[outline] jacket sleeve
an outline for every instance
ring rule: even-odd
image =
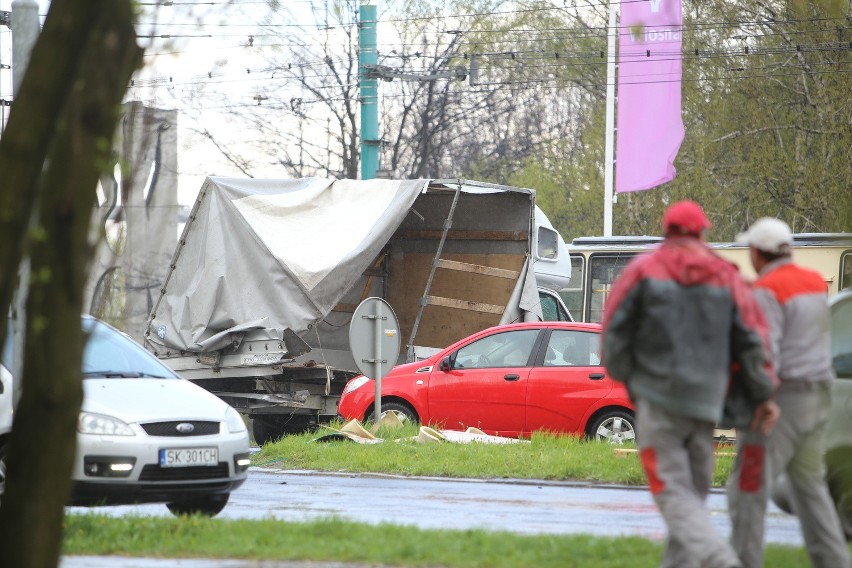
[[[632,347],[636,330],[638,326],[642,280],[641,259],[637,258],[629,264],[614,283],[604,308],[603,327],[602,362],[612,378],[623,383],[628,383],[634,366],[634,360]]]
[[[761,309],[752,291],[737,277],[732,286],[735,309],[731,339],[731,361],[739,367],[739,371],[735,376],[735,380],[739,382],[737,386],[754,406],[771,398],[778,383],[770,355],[772,349],[768,325]]]
[[[766,319],[769,331],[769,352],[772,361],[776,368],[779,358],[781,334],[784,327],[784,316],[782,308],[773,292],[766,288],[758,287],[754,288],[754,295],[761,310]]]

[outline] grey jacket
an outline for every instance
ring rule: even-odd
[[[695,419],[720,422],[728,390],[735,390],[739,403],[737,422],[748,421],[754,405],[767,400],[774,391],[773,373],[765,348],[768,343],[768,332],[765,320],[751,292],[733,265],[719,257],[695,237],[667,238],[658,250],[634,259],[616,281],[605,306],[604,320],[603,363],[614,379],[625,383],[632,397],[644,397],[676,413]],[[737,368],[736,383],[731,383],[733,366]]]
[[[831,359],[830,323],[831,319],[827,298],[827,285],[818,273],[798,266],[789,258],[782,258],[764,266],[754,286],[755,295],[769,323],[772,357],[780,381],[811,382],[831,381],[834,377]]]

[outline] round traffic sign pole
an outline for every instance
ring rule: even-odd
[[[377,421],[381,416],[381,380],[384,374],[382,371],[382,344],[381,340],[383,328],[382,323],[382,302],[376,302],[374,306],[375,312],[375,318],[374,322],[375,336],[374,340],[375,350],[374,356],[375,402],[375,406],[374,415]]]
[[[391,306],[381,298],[371,297],[361,302],[354,312],[349,329],[350,348],[357,367],[367,377],[375,380],[375,415],[377,419],[381,416],[381,379],[395,364],[399,356],[400,344],[399,324]]]

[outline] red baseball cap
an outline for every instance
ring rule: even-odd
[[[702,231],[712,227],[711,223],[705,214],[701,206],[695,202],[690,200],[682,200],[671,205],[664,214],[662,221],[664,233],[675,232],[698,235]],[[673,231],[673,226],[678,229]]]

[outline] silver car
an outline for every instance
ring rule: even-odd
[[[249,436],[241,416],[218,397],[180,377],[122,332],[94,318],[83,316],[83,329],[89,334],[83,357],[84,397],[77,427],[77,450],[72,472],[73,490],[70,504],[87,506],[136,503],[165,503],[172,513],[216,515],[225,507],[230,493],[246,481],[249,462]],[[7,341],[3,362],[9,362],[11,355]]]
[[[0,365],[0,495],[1,497],[5,489],[6,477],[6,452],[9,434],[11,430],[13,414],[12,409],[12,379],[11,375],[3,365]]]
[[[831,301],[832,319],[832,353],[833,365],[837,376],[832,395],[832,406],[826,438],[826,453],[825,458],[829,488],[837,506],[847,539],[852,539],[852,289],[847,289],[834,296]]]

